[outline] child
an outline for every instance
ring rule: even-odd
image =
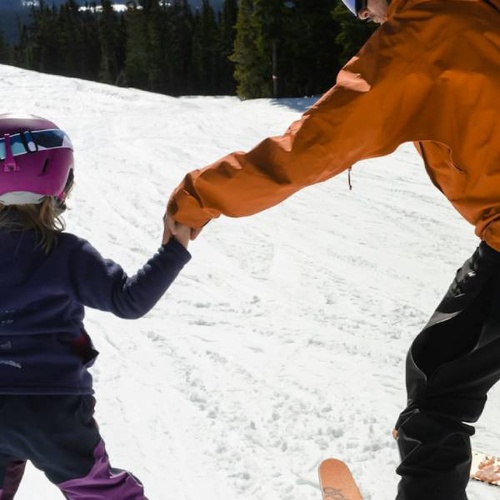
[[[84,306],[111,312],[121,318],[138,318],[147,313],[161,297],[190,258],[188,250],[189,228],[180,226],[175,237],[165,228],[161,249],[134,276],[128,277],[119,265],[103,258],[87,241],[62,231],[64,227],[60,217],[66,208],[65,199],[73,184],[73,149],[68,136],[50,121],[30,115],[2,114],[0,120],[0,500],[12,500],[17,490],[28,459],[70,500],[146,500],[141,483],[128,472],[111,468],[97,425],[93,417],[95,400],[93,396],[92,379],[88,371],[97,355],[83,326]]]

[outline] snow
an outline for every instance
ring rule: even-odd
[[[460,265],[478,245],[471,226],[464,222],[427,178],[421,162],[411,145],[404,145],[390,156],[357,164],[352,173],[353,190],[349,190],[346,174],[306,189],[276,207],[246,219],[220,219],[209,224],[190,248],[193,258],[156,308],[142,320],[129,322],[89,309],[85,323],[101,355],[93,371],[97,401],[97,418],[114,466],[129,469],[144,482],[150,500],[319,500],[316,468],[322,459],[333,455],[349,462],[366,500],[388,500],[396,495],[398,453],[390,431],[405,403],[404,358],[410,343],[428,319]],[[184,174],[236,149],[246,150],[268,135],[281,134],[314,100],[308,99],[238,101],[235,97],[172,97],[31,72],[0,65],[0,85],[4,111],[27,111],[52,119],[71,136],[77,152],[76,185],[66,218],[68,230],[90,240],[106,257],[113,258],[133,274],[160,245],[165,202]],[[475,449],[500,451],[500,438],[495,425],[500,421],[499,388],[494,389],[473,441]],[[52,500],[62,496],[38,470],[29,467],[17,500]],[[480,483],[469,484],[469,500],[500,500],[500,490]]]

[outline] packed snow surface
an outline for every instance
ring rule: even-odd
[[[366,500],[389,500],[396,496],[398,453],[390,432],[405,403],[404,361],[407,350],[445,292],[456,270],[479,244],[472,227],[459,216],[428,179],[420,159],[409,143],[387,157],[364,162],[354,166],[350,191],[346,174],[306,189],[276,207],[247,218],[212,221],[189,247],[193,258],[159,304],[143,320],[127,321],[88,309],[86,326],[101,354],[93,370],[98,405],[96,415],[114,467],[128,468],[144,482],[149,500],[320,500],[316,466],[326,457],[340,457],[349,463]],[[247,150],[268,135],[280,135],[315,99],[298,99],[241,101],[234,97],[172,97],[31,72],[0,65],[1,112],[24,111],[50,118],[71,135],[76,151],[76,184],[66,218],[68,230],[90,240],[104,256],[116,260],[132,275],[159,248],[165,202],[186,172],[201,167],[234,150]],[[476,448],[500,453],[500,391],[495,388],[472,441]],[[62,496],[38,469],[28,469],[17,500],[53,500]],[[469,500],[500,500],[500,489],[475,482],[469,485]]]

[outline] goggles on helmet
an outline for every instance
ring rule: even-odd
[[[21,155],[49,149],[66,148],[74,150],[70,139],[61,129],[48,129],[50,130],[28,131],[14,134],[9,136],[11,153],[13,157]],[[4,137],[0,137],[0,160],[5,160],[7,153]]]
[[[360,11],[366,8],[367,6],[367,0],[342,0],[342,1],[347,8],[357,17],[360,12]]]

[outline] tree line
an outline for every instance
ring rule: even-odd
[[[75,0],[68,0],[58,8],[43,1],[31,9],[30,22],[19,26],[20,35],[17,43],[11,45],[0,35],[0,62],[42,72],[138,88],[170,95],[237,95],[243,99],[263,97],[289,97],[321,94],[331,86],[339,69],[357,50],[373,31],[371,26],[357,21],[338,0],[225,0],[220,11],[215,11],[208,0],[203,0],[201,8],[193,10],[187,0],[130,0],[124,12],[115,12],[111,0],[87,3],[83,9]]]

